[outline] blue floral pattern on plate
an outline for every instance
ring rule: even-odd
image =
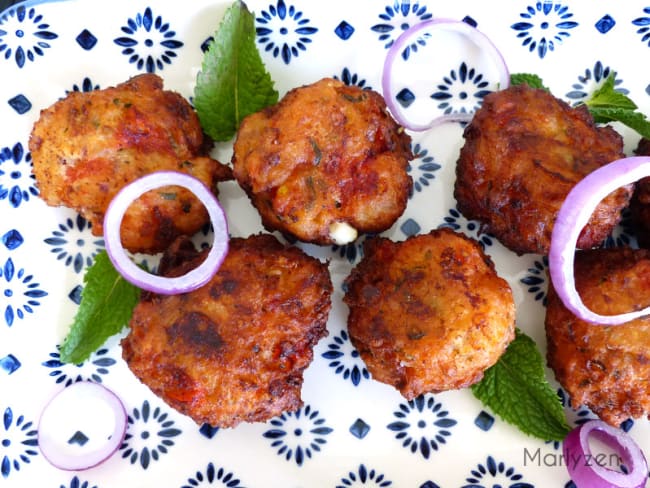
[[[272,53],[273,57],[280,57],[286,65],[302,52],[306,51],[308,46],[312,41],[312,37],[318,32],[318,28],[314,27],[302,11],[292,4],[287,5],[284,0],[278,0],[276,4],[272,4],[257,17],[257,30],[258,42],[265,51]]]
[[[3,414],[2,421],[2,428],[0,431],[0,473],[3,478],[8,478],[12,470],[19,471],[24,464],[29,464],[34,456],[39,455],[36,447],[38,444],[36,426],[30,421],[26,420],[23,415],[16,416],[11,407],[6,407]]]
[[[100,88],[99,84],[94,84],[90,77],[84,77],[80,84],[76,84],[78,83],[73,84],[71,90],[66,90],[66,95],[72,92],[89,92],[95,90],[99,90]]]
[[[632,24],[638,27],[636,33],[641,36],[641,42],[646,44],[650,47],[650,7],[644,7],[643,10],[644,15],[633,20]]]
[[[102,383],[102,378],[110,372],[110,368],[114,366],[117,362],[114,358],[110,357],[108,348],[96,350],[88,360],[78,365],[74,365],[61,362],[59,352],[52,352],[49,356],[50,358],[42,363],[43,366],[51,370],[49,376],[55,379],[56,384],[62,384],[67,387],[74,382],[89,380],[98,383]]]
[[[351,343],[348,333],[344,329],[335,335],[327,346],[327,350],[321,356],[328,360],[328,364],[334,371],[337,375],[341,375],[343,379],[351,381],[354,386],[358,386],[362,380],[370,379],[370,375],[358,352]]]
[[[22,144],[19,142],[10,147],[5,147],[0,150],[0,202],[6,200],[12,207],[16,208],[39,194],[32,171],[31,155],[26,151]]]
[[[572,85],[572,90],[564,95],[575,105],[585,101],[594,90],[601,86],[604,81],[615,71],[609,66],[604,65],[599,59],[592,68],[586,68],[583,74],[577,77],[577,82]],[[615,77],[614,84],[617,91],[627,95],[630,91],[621,86],[623,80]]]
[[[38,13],[37,8],[20,5],[7,11],[0,17],[0,55],[6,60],[12,59],[20,69],[28,62],[34,62],[37,56],[43,56],[46,49],[51,47],[50,42],[58,38],[58,34],[51,31],[49,23],[45,22],[42,14]]]
[[[548,257],[544,256],[537,259],[535,259],[531,266],[527,269],[527,273],[524,277],[520,279],[520,282],[526,286],[528,293],[532,296],[534,300],[540,302],[545,306],[547,302],[548,261]]]
[[[344,488],[358,486],[368,486],[380,488],[392,486],[392,481],[386,478],[385,476],[374,469],[369,469],[363,464],[361,464],[356,471],[349,472],[347,476],[342,478],[336,488]]]
[[[544,58],[548,53],[554,51],[559,44],[569,37],[572,29],[576,28],[579,24],[572,19],[574,15],[567,5],[544,0],[528,6],[525,12],[520,13],[521,21],[514,24],[510,27],[517,33],[517,37],[522,39],[522,46],[527,47],[530,52],[536,52],[540,58]]]
[[[327,442],[326,436],[332,433],[333,429],[326,424],[326,420],[320,416],[318,411],[308,405],[294,412],[287,412],[268,422],[273,427],[265,432],[262,437],[271,440],[271,447],[275,449],[279,456],[283,456],[286,461],[293,461],[299,466],[321,450],[322,446]]]
[[[4,320],[7,326],[11,327],[16,319],[24,319],[27,314],[34,314],[35,308],[41,305],[41,299],[48,295],[46,291],[40,289],[40,284],[35,281],[34,275],[30,274],[22,267],[16,267],[12,258],[8,257],[4,264],[0,263],[0,283],[4,282],[3,289],[4,301],[6,305],[3,310],[4,314]]]
[[[451,70],[448,76],[443,79],[443,83],[437,86],[438,91],[431,94],[431,98],[439,102],[438,108],[445,114],[456,113],[471,113],[477,110],[481,106],[483,98],[492,91],[487,89],[489,84],[482,74],[466,64],[463,61],[458,68]],[[454,107],[454,101],[461,105]]]
[[[378,40],[382,42],[384,47],[388,49],[392,46],[399,36],[410,27],[433,17],[426,4],[417,2],[412,3],[408,0],[400,0],[386,6],[382,12],[378,16],[381,22],[372,26],[371,30],[378,34]],[[417,43],[414,43],[407,48],[413,50],[417,50]],[[406,55],[408,58],[408,51]]]
[[[138,70],[144,70],[150,73],[163,70],[165,66],[171,64],[173,59],[177,57],[177,50],[183,47],[184,43],[176,38],[176,32],[172,30],[169,23],[160,16],[155,16],[151,8],[147,6],[144,11],[127,20],[127,24],[120,29],[127,35],[113,39],[116,44],[123,48],[122,54],[128,57],[128,61],[136,66]]]
[[[441,165],[436,162],[434,157],[429,154],[429,151],[417,142],[412,148],[414,159],[408,163],[408,171],[413,179],[413,186],[410,197],[412,198],[415,192],[421,192],[430,186],[431,182],[435,177],[436,172],[441,169]]]
[[[93,485],[91,482],[87,481],[82,481],[78,476],[74,476],[70,481],[69,483],[64,485],[60,485],[60,488],[98,488],[97,485]]]
[[[494,238],[491,234],[484,232],[482,226],[478,221],[468,220],[455,208],[450,208],[447,215],[443,218],[443,223],[438,226],[448,228],[461,232],[475,239],[481,246],[484,250],[493,245]]]
[[[51,236],[43,241],[51,247],[50,252],[56,255],[57,260],[64,262],[65,266],[70,266],[74,269],[75,273],[81,273],[86,267],[91,265],[96,254],[104,248],[104,242],[102,238],[92,236],[90,229],[92,225],[79,214],[75,219],[69,218],[59,225],[57,230],[52,231]]]
[[[449,411],[445,410],[442,403],[436,401],[434,397],[429,395],[420,395],[415,399],[399,405],[399,409],[393,413],[397,420],[387,425],[388,430],[395,432],[395,438],[400,441],[403,447],[414,453],[419,452],[425,459],[429,458],[433,451],[438,451],[442,445],[446,443],[451,433],[450,429],[456,425],[457,421],[450,417]]]
[[[531,484],[523,481],[524,477],[511,466],[507,466],[504,462],[495,460],[492,456],[488,456],[484,463],[479,463],[476,467],[466,479],[469,484],[465,484],[462,488],[491,488],[495,487],[520,488],[536,488]]]
[[[146,470],[152,461],[159,461],[162,455],[167,454],[169,450],[175,443],[174,439],[183,432],[175,426],[175,422],[167,412],[163,412],[158,406],[152,410],[149,400],[145,400],[140,408],[134,408],[128,418],[128,431],[120,448],[122,458],[128,459],[131,464],[139,463],[142,469]]]
[[[227,488],[244,488],[240,481],[233,473],[228,471],[221,467],[217,468],[211,461],[204,471],[197,471],[194,476],[189,478],[186,483],[180,488],[191,488],[203,486],[221,486]]]
[[[536,440],[502,426],[502,421],[467,392],[441,392],[406,401],[395,390],[374,381],[349,339],[341,297],[344,279],[361,257],[366,234],[348,246],[302,248],[329,263],[335,288],[328,336],[318,343],[303,382],[303,407],[265,422],[226,429],[196,424],[164,403],[135,379],[123,361],[117,337],[79,365],[62,364],[58,350],[81,298],[84,270],[104,244],[92,234],[88,222],[69,209],[48,207],[39,197],[28,143],[32,124],[47,105],[73,92],[88,92],[113,85],[146,71],[162,76],[165,86],[190,98],[206,44],[211,39],[230,0],[194,0],[190,2],[149,2],[142,0],[40,2],[36,0],[0,12],[0,219],[0,480],[10,486],[50,486],[58,488],[96,488],[148,486],[249,488],[299,486],[319,488],[348,487],[484,488],[572,486],[565,468],[522,465],[524,451],[560,454],[561,444]],[[650,48],[650,4],[638,1],[606,3],[533,0],[511,5],[469,1],[383,0],[373,2],[282,0],[250,0],[259,51],[280,93],[329,75],[349,84],[382,92],[382,65],[388,49],[406,29],[422,21],[448,17],[477,27],[494,41],[511,67],[521,66],[540,75],[553,93],[576,105],[614,72],[616,89],[632,97],[644,113],[650,113],[649,81],[638,68]],[[452,185],[464,126],[456,123],[413,135],[413,158],[408,169],[414,184],[404,215],[382,235],[398,241],[445,225],[477,240],[518,294],[518,327],[537,334],[542,330],[548,283],[548,260],[543,256],[513,256],[475,221],[469,221],[457,210]],[[124,402],[129,416],[127,435],[117,453],[104,465],[79,473],[63,472],[49,465],[38,451],[36,422],[46,401],[61,387],[79,380],[96,381],[115,391]],[[473,111],[493,85],[485,86],[486,77],[494,76],[478,57],[457,56],[439,68],[439,81],[405,87],[402,103],[426,102],[436,111]],[[228,213],[233,236],[262,231],[249,204],[225,182],[220,198]],[[643,418],[622,425],[650,453],[650,423]],[[632,227],[625,212],[622,223],[604,245],[635,245]],[[399,62],[412,63],[430,54],[425,38],[408,45]],[[573,409],[559,391],[570,426],[594,417],[586,408]],[[199,248],[211,243],[211,230],[205,227],[193,240]],[[216,152],[228,162],[230,144],[223,143]],[[625,49],[625,56],[610,56]]]
[[[366,79],[361,78],[357,73],[352,73],[349,68],[345,67],[341,72],[340,75],[334,74],[332,77],[341,81],[349,86],[357,86],[364,89],[373,89],[367,83]]]

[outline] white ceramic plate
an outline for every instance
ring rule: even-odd
[[[167,1],[119,0],[100,2],[87,0],[24,4],[10,8],[0,18],[0,485],[18,487],[107,488],[220,486],[257,488],[264,487],[558,487],[571,486],[558,444],[533,440],[493,416],[467,391],[445,392],[406,402],[394,389],[371,380],[347,336],[340,284],[359,257],[359,245],[340,249],[305,246],[308,252],[330,259],[335,292],[328,337],[319,342],[303,388],[304,408],[263,423],[222,430],[197,425],[159,400],[126,369],[116,337],[81,366],[62,365],[56,352],[75,311],[84,269],[103,243],[91,235],[87,223],[70,210],[49,208],[38,197],[27,147],[30,130],[40,111],[70,91],[108,87],[149,69],[164,78],[166,87],[191,97],[203,46],[218,24],[229,2],[206,0]],[[257,17],[258,45],[280,92],[328,76],[380,91],[380,74],[386,49],[406,27],[431,17],[463,18],[485,32],[503,52],[512,72],[537,72],[556,95],[576,103],[615,70],[619,89],[625,89],[644,111],[650,112],[650,78],[643,67],[649,55],[650,9],[644,2],[522,1],[505,3],[464,1],[411,3],[407,0],[322,1],[269,0],[249,2]],[[513,288],[518,309],[518,326],[534,338],[544,352],[543,320],[547,262],[540,255],[515,256],[457,212],[452,193],[455,160],[462,143],[462,127],[453,124],[413,136],[414,159],[409,170],[416,184],[406,212],[386,235],[396,240],[446,224],[479,240]],[[115,391],[124,401],[129,414],[128,436],[119,451],[103,465],[73,474],[52,468],[37,450],[36,431],[41,408],[58,390],[79,379],[97,380]],[[441,89],[452,95],[445,103],[454,110],[479,104],[476,82],[485,68],[478,57],[468,54],[431,60],[449,74]],[[260,230],[259,218],[235,184],[225,184],[220,194],[234,235],[244,236]],[[632,435],[650,452],[647,420],[626,423]],[[566,410],[571,424],[592,416],[586,410]],[[214,153],[225,162],[231,157],[229,144],[217,145]],[[623,129],[628,153],[639,138]],[[631,239],[622,229],[616,239]],[[470,68],[463,77],[462,63]]]

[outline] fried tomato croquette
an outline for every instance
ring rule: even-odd
[[[88,92],[72,92],[42,112],[32,131],[29,144],[33,160],[33,170],[41,196],[50,206],[65,206],[76,210],[91,223],[93,235],[102,236],[104,214],[111,200],[122,187],[140,177],[158,170],[175,170],[192,175],[215,191],[217,182],[231,178],[231,169],[207,156],[210,142],[205,139],[197,116],[190,105],[180,94],[163,90],[163,81],[154,74],[143,74],[114,87]],[[166,187],[147,193],[133,203],[126,213],[121,229],[122,244],[131,251],[155,253],[163,250],[179,235],[192,235],[209,222],[208,212],[192,193],[182,187]]]
[[[586,107],[573,108],[544,90],[518,85],[487,95],[482,105],[464,131],[464,143],[457,163],[454,193],[460,211],[466,218],[480,221],[485,231],[493,234],[508,248],[518,254],[533,253],[548,255],[553,225],[558,212],[568,193],[583,177],[609,162],[624,157],[622,137],[610,127],[597,127]],[[631,184],[615,191],[600,203],[579,237],[578,245],[581,249],[598,246],[611,232],[621,217],[621,212],[630,200],[632,189]]]
[[[637,181],[629,207],[630,217],[639,246],[645,248],[650,248],[650,177],[645,177]],[[640,156],[650,156],[650,140],[643,138],[638,143],[635,153]]]
[[[232,162],[235,177],[261,215],[262,223],[268,231],[279,231],[302,241],[325,245],[352,242],[360,232],[380,232],[389,228],[404,211],[412,184],[407,168],[412,156],[409,137],[388,114],[383,98],[376,92],[346,85],[335,79],[324,79],[316,83],[291,90],[279,103],[243,119],[236,138]]]
[[[650,415],[650,318],[642,318],[616,326],[592,324],[579,319],[564,306],[553,287],[549,286],[545,324],[547,340],[547,360],[558,381],[567,392],[574,408],[585,405],[603,420],[615,427],[631,417],[637,418]],[[575,272],[576,288],[586,306],[599,314],[610,315],[637,310],[650,305],[650,251],[645,249],[609,248],[580,251],[575,255]]]
[[[226,259],[212,280],[200,289],[184,294],[165,296],[147,293],[136,307],[130,323],[130,334],[122,340],[123,356],[132,372],[157,395],[171,406],[199,423],[222,427],[233,427],[241,422],[265,421],[283,412],[296,410],[302,405],[301,394],[303,372],[313,359],[313,346],[325,335],[332,288],[327,265],[294,247],[286,248],[272,235],[257,235],[247,238],[232,238]],[[179,275],[196,266],[205,256],[183,248],[175,243],[161,262],[162,272],[168,276]]]
[[[480,380],[485,370],[496,362],[514,337],[515,325],[515,307],[510,287],[495,271],[493,263],[476,241],[454,231],[443,228],[396,243],[380,236],[364,241],[364,256],[346,280],[347,290],[343,300],[349,307],[348,328],[351,339],[375,380],[394,386],[408,400],[425,393],[466,387]]]

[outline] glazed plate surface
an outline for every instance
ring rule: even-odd
[[[523,487],[572,487],[561,454],[561,444],[528,438],[486,409],[468,390],[425,395],[409,403],[390,387],[374,382],[348,339],[341,283],[360,257],[362,241],[343,247],[302,246],[307,252],[329,261],[335,289],[327,336],[317,346],[303,386],[304,407],[266,422],[226,430],[197,425],[162,402],[131,374],[122,359],[117,336],[79,366],[61,364],[57,351],[78,305],[84,270],[103,247],[102,240],[92,236],[87,222],[71,210],[47,207],[38,195],[28,145],[30,130],[40,111],[68,93],[109,87],[148,70],[163,77],[166,87],[191,98],[206,44],[230,3],[219,0],[154,1],[138,0],[93,1],[74,0],[55,2],[26,2],[0,14],[0,486],[76,488],[197,487],[394,487],[398,488]],[[487,34],[502,52],[511,72],[537,73],[558,97],[576,104],[615,71],[617,83],[646,113],[650,113],[650,78],[645,67],[650,56],[650,2],[524,1],[513,2],[373,0],[344,1],[254,0],[247,5],[255,12],[258,47],[280,93],[327,76],[381,92],[381,71],[388,48],[405,28],[433,17],[465,20]],[[458,212],[452,192],[456,159],[463,140],[459,123],[412,135],[414,158],[409,169],[415,185],[405,213],[385,235],[398,241],[445,224],[480,241],[512,288],[517,306],[517,325],[546,350],[543,326],[548,262],[542,255],[516,256]],[[41,409],[58,390],[80,379],[101,382],[121,396],[129,416],[127,438],[114,456],[100,466],[80,473],[54,469],[37,450],[36,433]],[[440,110],[474,110],[483,96],[482,80],[494,77],[479,53],[449,50],[430,62],[447,74],[430,89]],[[262,230],[258,216],[236,184],[221,184],[220,193],[233,236],[245,236]],[[646,419],[626,422],[631,435],[650,453],[650,430]],[[587,409],[565,407],[572,426],[594,416]],[[218,144],[213,154],[224,162],[230,161],[231,144]],[[623,225],[611,238],[611,243],[635,241]],[[620,127],[629,155],[639,139],[636,135]],[[558,388],[549,370],[549,381]]]

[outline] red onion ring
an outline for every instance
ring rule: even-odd
[[[110,203],[104,218],[104,237],[107,254],[118,272],[128,281],[142,289],[160,294],[177,294],[192,291],[206,284],[215,274],[222,263],[228,251],[228,229],[225,213],[213,193],[199,180],[187,174],[173,171],[161,171],[146,175],[123,187]],[[214,230],[214,241],[206,258],[199,266],[182,276],[170,278],[151,274],[137,266],[129,257],[122,245],[120,235],[120,226],[125,213],[132,202],[146,192],[165,186],[181,186],[191,191],[203,203],[210,217]]]
[[[462,35],[483,53],[490,57],[498,71],[499,79],[499,89],[503,89],[509,86],[510,80],[509,72],[503,56],[489,38],[477,29],[462,21],[442,19],[433,19],[417,24],[404,31],[390,48],[385,59],[382,76],[382,84],[383,94],[387,105],[393,116],[403,127],[415,131],[424,131],[445,122],[469,122],[474,114],[470,113],[450,113],[439,116],[426,123],[419,123],[412,120],[405,114],[397,98],[400,91],[395,80],[396,62],[400,59],[403,52],[411,44],[422,44],[422,36],[434,30],[446,29]]]
[[[587,223],[598,204],[610,193],[621,187],[635,182],[642,178],[650,175],[650,157],[637,156],[620,159],[599,168],[588,175],[575,185],[567,196],[560,209],[553,227],[549,255],[549,272],[553,286],[566,308],[579,318],[595,324],[618,325],[650,314],[650,307],[639,310],[616,315],[603,315],[595,313],[585,306],[575,286],[574,263],[576,244],[581,231]]]
[[[127,414],[122,402],[114,393],[98,383],[81,381],[72,384],[62,390],[49,401],[41,415],[38,431],[38,445],[43,456],[55,467],[65,470],[85,470],[100,464],[111,456],[119,447],[124,439],[127,427]]]
[[[648,475],[648,469],[646,460],[640,448],[629,435],[622,430],[613,427],[600,420],[590,420],[570,432],[563,442],[563,454],[567,469],[571,478],[578,488],[639,488],[645,486]],[[611,469],[598,463],[599,457],[592,454],[589,444],[590,435],[601,441],[610,448],[614,449],[629,471],[625,473]]]

